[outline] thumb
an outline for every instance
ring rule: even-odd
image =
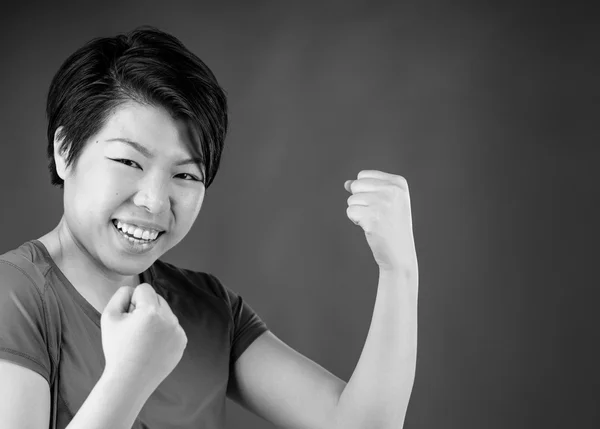
[[[348,180],[344,182],[344,187],[348,192],[352,193],[352,191],[350,187],[350,186],[353,181],[352,180]]]
[[[123,313],[127,313],[130,306],[131,299],[135,288],[128,286],[121,286],[115,293],[111,298],[105,308],[103,312],[114,316],[119,316],[123,314]]]

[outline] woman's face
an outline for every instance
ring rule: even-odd
[[[136,275],[148,268],[153,262],[183,239],[193,224],[201,208],[205,193],[203,172],[192,159],[188,148],[189,138],[186,125],[181,121],[176,121],[162,108],[130,102],[121,106],[109,116],[104,127],[87,141],[76,164],[62,171],[57,161],[57,169],[64,181],[64,207],[66,224],[75,243],[84,253],[88,253],[105,270],[123,275]],[[141,236],[141,241],[125,237],[118,227],[135,236]],[[156,230],[161,231],[156,238]]]

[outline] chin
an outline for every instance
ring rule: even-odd
[[[110,270],[122,276],[132,276],[140,274],[146,270],[155,262],[156,258],[146,258],[134,259],[132,258],[128,260],[120,260],[110,266]]]

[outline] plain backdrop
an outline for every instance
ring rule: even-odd
[[[599,147],[598,34],[590,9],[503,3],[346,1],[290,2],[154,2],[140,1],[16,2],[3,5],[0,30],[0,216],[2,253],[55,227],[62,213],[62,193],[50,185],[46,157],[45,99],[51,78],[68,55],[94,36],[111,36],[146,23],[172,33],[207,63],[229,95],[231,126],[220,170],[191,233],[163,259],[180,266],[214,273],[228,286],[244,297],[279,338],[346,381],[352,374],[368,332],[377,286],[377,269],[362,231],[347,219],[345,182],[363,169],[377,169],[404,176],[409,182],[420,274],[418,367],[405,427],[435,429],[600,428],[598,354],[597,279],[599,200]],[[228,400],[228,427],[247,429],[274,427]]]

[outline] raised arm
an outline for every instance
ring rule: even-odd
[[[282,428],[291,429],[400,429],[403,425],[413,385],[416,368],[417,334],[418,267],[412,231],[408,186],[404,178],[377,171],[361,171],[356,181],[346,183],[345,188],[353,194],[348,200],[348,217],[356,224],[362,227],[380,270],[375,306],[370,327],[362,353],[350,380],[346,383],[319,365],[289,347],[268,331],[255,340],[237,360],[229,394],[232,399],[249,410]]]

